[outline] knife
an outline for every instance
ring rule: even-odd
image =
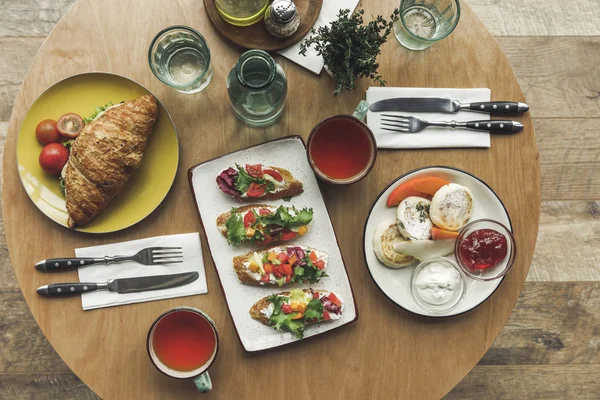
[[[109,290],[120,294],[154,290],[159,290],[182,286],[193,282],[199,278],[199,273],[195,271],[183,273],[166,275],[149,276],[130,278],[112,279],[103,283],[86,283],[82,282],[70,283],[58,283],[41,286],[37,290],[37,294],[47,297],[57,297],[73,295],[99,290]]]
[[[389,111],[429,112],[454,113],[464,110],[503,114],[514,114],[523,113],[529,110],[529,106],[523,103],[517,102],[500,101],[488,102],[462,103],[456,100],[452,100],[448,98],[430,98],[425,97],[421,98],[396,98],[377,101],[369,106],[370,111],[374,112]]]

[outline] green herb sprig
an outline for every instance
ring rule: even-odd
[[[335,97],[343,90],[351,90],[356,87],[355,82],[357,78],[366,77],[378,82],[381,86],[385,86],[386,82],[378,72],[379,64],[376,59],[381,52],[381,45],[387,41],[388,35],[392,32],[394,24],[399,18],[400,11],[396,8],[388,21],[380,15],[367,24],[363,25],[364,10],[360,10],[352,14],[348,8],[339,12],[338,19],[330,25],[322,26],[311,31],[311,36],[300,45],[300,54],[305,56],[308,48],[314,45],[317,54],[323,56],[325,64],[331,73],[336,82],[336,87],[334,91]]]

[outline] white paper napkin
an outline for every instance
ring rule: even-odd
[[[376,138],[378,148],[393,148],[397,149],[424,148],[478,147],[490,147],[490,134],[486,132],[476,132],[462,129],[440,128],[432,128],[426,129],[416,134],[395,133],[381,129],[381,112],[369,112],[367,114],[367,124],[373,132]],[[371,104],[377,101],[391,98],[404,97],[445,97],[465,103],[490,101],[490,89],[484,88],[455,89],[449,88],[403,88],[381,87],[371,87],[367,89],[366,100]],[[435,121],[452,121],[463,122],[473,120],[489,120],[491,116],[487,113],[482,113],[467,111],[461,111],[457,113],[391,112],[385,114],[412,115]]]
[[[300,46],[301,41],[294,45],[280,51],[278,53],[316,74],[320,74],[325,62],[322,57],[318,56],[313,46],[308,49],[305,56],[299,54]],[[338,14],[341,9],[350,9],[352,13],[360,0],[323,0],[321,11],[313,27],[316,29],[321,26],[327,25],[336,20]]]
[[[132,255],[145,248],[159,246],[177,246],[182,247],[184,261],[180,263],[161,265],[143,265],[133,262],[126,262],[108,265],[98,264],[78,269],[80,282],[105,282],[111,279],[182,273],[196,271],[200,274],[196,281],[179,287],[167,289],[123,294],[106,291],[99,291],[82,294],[82,306],[84,310],[115,306],[149,301],[207,293],[207,286],[200,242],[199,232],[185,234],[162,236],[112,244],[75,249],[76,257],[99,257],[121,255]]]

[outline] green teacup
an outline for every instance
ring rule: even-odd
[[[214,321],[205,313],[197,309],[189,307],[178,307],[167,311],[159,316],[150,327],[147,338],[147,350],[151,362],[160,372],[172,378],[179,379],[192,379],[200,393],[209,392],[212,388],[212,384],[208,370],[216,358],[218,351],[218,333]]]

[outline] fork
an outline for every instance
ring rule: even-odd
[[[81,267],[99,263],[109,264],[127,261],[133,261],[145,265],[151,265],[175,263],[179,263],[183,262],[182,247],[149,247],[141,250],[137,253],[131,256],[106,256],[102,258],[60,258],[43,260],[35,264],[35,268],[40,271],[49,272],[73,270]]]
[[[447,122],[443,121],[428,121],[415,116],[408,116],[385,114],[380,115],[387,118],[381,118],[381,125],[385,125],[381,129],[395,132],[410,133],[416,133],[432,126],[469,129],[479,131],[486,131],[494,133],[517,133],[523,129],[523,125],[519,122],[506,120],[486,120],[462,122],[451,121]]]

